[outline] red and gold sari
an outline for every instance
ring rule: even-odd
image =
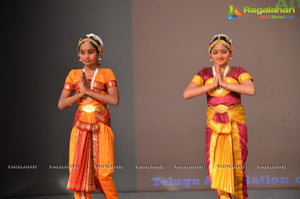
[[[77,104],[78,108],[76,112],[70,139],[69,160],[69,172],[70,174],[67,187],[68,190],[74,190],[75,199],[87,199],[91,198],[90,193],[95,192],[97,188],[102,191],[107,199],[114,199],[118,198],[114,183],[112,177],[110,176],[114,171],[114,153],[113,149],[114,137],[113,133],[110,127],[110,114],[107,105],[96,100],[88,96],[87,96],[79,100]],[[101,68],[97,74],[93,86],[93,90],[103,94],[107,93],[108,88],[117,86],[115,77],[111,69],[105,68]],[[64,90],[79,92],[80,88],[79,84],[82,72],[81,68],[75,70],[71,70],[65,81]]]
[[[229,199],[233,194],[235,199],[248,199],[245,168],[245,163],[248,151],[247,148],[247,130],[244,110],[241,104],[241,94],[227,90],[223,88],[219,88],[207,93],[207,101],[208,105],[207,114],[206,141],[206,150],[207,166],[212,189],[216,189],[219,198],[224,199]],[[253,79],[242,67],[231,67],[225,79],[226,83],[238,84],[242,83],[245,79]],[[211,67],[205,67],[191,80],[199,86],[211,84],[214,82],[213,72]]]

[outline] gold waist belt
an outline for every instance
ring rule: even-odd
[[[228,111],[228,110],[232,110],[241,104],[237,104],[228,106],[221,104],[220,105],[214,106],[208,106],[209,108],[216,112],[220,113],[224,113]]]
[[[92,112],[99,111],[107,109],[107,106],[105,105],[98,106],[90,105],[80,105],[82,106],[78,106],[78,109],[83,111],[86,112],[90,113]]]

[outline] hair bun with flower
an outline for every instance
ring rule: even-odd
[[[93,33],[90,33],[86,35],[86,37],[93,38],[93,39],[98,41],[103,49],[103,44],[104,46],[102,39],[100,37]]]

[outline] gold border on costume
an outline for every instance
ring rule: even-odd
[[[115,80],[111,80],[106,83],[107,88],[116,87],[117,87],[117,82]]]
[[[238,79],[240,83],[243,83],[244,80],[249,79],[253,80],[252,76],[248,73],[241,73],[243,74],[239,75]]]
[[[73,85],[71,83],[65,82],[64,86],[64,90],[73,91]]]
[[[207,113],[207,125],[211,128],[213,132],[211,138],[210,150],[209,159],[210,163],[209,168],[209,172],[212,179],[211,189],[219,189],[228,193],[233,194],[235,193],[234,176],[234,172],[237,170],[241,171],[242,168],[234,168],[235,165],[242,165],[238,157],[234,156],[233,150],[239,150],[239,141],[237,142],[237,146],[233,144],[233,140],[236,133],[238,134],[238,130],[233,132],[233,128],[237,128],[232,124],[236,125],[236,121],[242,124],[245,124],[245,115],[243,106],[240,103],[235,105],[229,106],[220,105],[216,106],[208,106]],[[229,120],[227,123],[218,123],[214,122],[213,118],[216,113],[224,113],[224,111],[228,114]],[[221,168],[218,168],[218,165],[229,165],[229,167],[225,169]],[[228,154],[228,156],[223,156],[223,154]],[[223,108],[226,107],[226,109]],[[223,180],[226,179],[226,181]]]
[[[199,86],[203,86],[204,81],[202,77],[198,75],[195,75],[191,81],[194,83],[195,83]]]

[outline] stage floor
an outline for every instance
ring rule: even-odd
[[[216,195],[214,191],[180,191],[178,192],[149,192],[127,193],[119,193],[119,199],[202,199],[200,198],[207,199],[217,199]],[[300,199],[300,189],[289,189],[287,190],[248,190],[249,199]],[[73,195],[55,195],[53,196],[47,196],[31,197],[27,197],[9,198],[12,199],[68,199],[73,199]],[[92,199],[104,199],[104,196],[101,194],[92,194]]]

